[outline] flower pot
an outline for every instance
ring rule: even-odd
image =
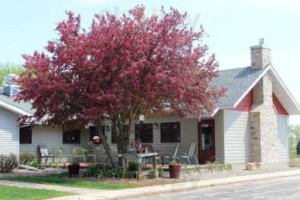
[[[181,165],[169,165],[170,178],[179,178],[180,176]]]
[[[71,176],[74,175],[78,176],[79,174],[80,166],[78,165],[74,165],[72,164],[68,166],[69,176],[69,177],[73,177]]]

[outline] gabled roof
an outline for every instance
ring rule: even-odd
[[[218,79],[217,77],[213,82],[213,85],[219,88],[225,87],[227,90],[226,95],[220,99],[217,103],[217,107],[212,114],[213,116],[218,110],[225,109],[235,109],[244,98],[254,87],[267,72],[271,73],[273,84],[273,92],[278,98],[281,103],[287,111],[289,115],[300,115],[300,108],[298,104],[285,85],[278,75],[274,68],[270,64],[269,66],[261,69],[255,69],[251,67],[232,69],[220,71]]]
[[[216,106],[220,108],[220,109],[227,108],[233,108],[235,104],[239,99],[252,85],[256,80],[260,78],[265,70],[263,69],[254,69],[251,67],[246,67],[244,68],[240,68],[225,70],[220,71],[219,73],[219,77],[214,80],[213,81],[213,85],[219,88],[225,87],[227,89],[226,94],[226,95],[219,100]]]

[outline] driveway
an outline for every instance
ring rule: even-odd
[[[209,188],[196,189],[182,192],[175,192],[168,194],[163,194],[144,197],[140,197],[137,199],[142,200],[197,200],[201,199],[206,200],[237,200],[241,199],[252,200],[265,200],[269,199],[272,200],[276,199],[285,200],[300,200],[300,176],[296,176],[294,177],[284,178],[280,178],[263,181],[259,181],[244,183],[240,183],[223,186],[220,186]],[[136,198],[133,198],[129,200],[136,200]]]

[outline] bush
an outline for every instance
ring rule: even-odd
[[[99,165],[94,165],[90,167],[89,167],[87,171],[86,172],[86,176],[92,177],[105,178],[119,178],[123,177],[123,169],[121,168],[115,168],[107,166]]]
[[[0,155],[0,172],[4,173],[8,173],[10,172],[18,166],[17,156],[13,154],[9,154],[11,155]]]
[[[41,164],[39,163],[37,159],[34,159],[29,165],[29,166],[37,168],[41,168]]]
[[[130,161],[128,164],[128,171],[133,172],[139,171],[138,170],[138,163],[133,161]]]
[[[35,158],[34,155],[33,155],[29,153],[22,153],[20,156],[20,164],[29,165],[33,162]]]

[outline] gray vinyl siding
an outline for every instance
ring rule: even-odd
[[[63,148],[63,149],[66,153],[70,153],[74,147],[79,146],[85,148],[89,147],[88,146],[89,136],[89,131],[87,130],[83,130],[80,137],[81,141],[80,144],[63,144],[63,132],[62,130],[58,128],[46,127],[34,127],[32,131],[32,144],[20,144],[20,153],[28,152],[29,153],[36,155],[37,153],[37,147],[40,145],[44,145],[51,151],[52,151],[56,152],[59,148]]]
[[[287,162],[289,161],[288,142],[288,116],[284,115],[278,115],[277,118],[277,128],[278,132],[277,137],[276,154],[276,158],[278,161],[279,162]]]
[[[222,163],[224,163],[224,113],[221,109],[215,116],[215,146],[216,160]]]
[[[19,116],[15,114],[2,108],[0,108],[0,154],[8,154],[13,153],[17,155],[19,154],[19,127],[17,121],[18,117]]]
[[[188,118],[180,119],[174,116],[166,116],[168,117],[164,117],[150,118],[146,119],[144,123],[153,123],[153,141],[152,145],[154,150],[164,154],[173,152],[177,144],[178,143],[161,143],[160,126],[161,123],[168,122],[180,122],[180,134],[181,141],[180,152],[185,154],[188,150],[191,143],[198,143],[198,122],[196,118]]]
[[[249,113],[247,112],[228,110],[224,110],[224,129],[225,135],[224,133],[225,153],[225,162],[235,164],[241,163],[245,163],[249,162],[250,158],[250,130],[249,117]]]

